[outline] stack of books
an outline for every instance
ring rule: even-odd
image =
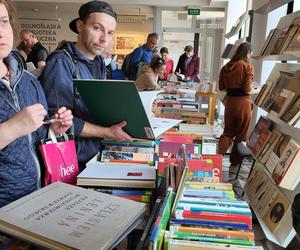
[[[188,249],[189,244],[199,248],[203,247],[207,244],[213,244],[215,248],[211,249],[222,249],[223,244],[229,244],[234,246],[249,247],[244,249],[251,249],[254,245],[254,234],[252,231],[252,216],[251,211],[247,202],[236,199],[231,184],[219,183],[189,182],[185,181],[181,192],[177,193],[179,198],[175,202],[172,211],[173,216],[170,220],[170,226],[165,235],[165,245],[170,249]]]

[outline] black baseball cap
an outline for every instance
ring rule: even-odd
[[[74,32],[78,34],[77,28],[76,25],[77,20],[82,20],[88,16],[90,14],[96,12],[104,13],[111,16],[117,20],[117,15],[109,4],[105,2],[101,1],[91,1],[82,5],[79,10],[79,17],[71,21],[69,24],[70,29]]]

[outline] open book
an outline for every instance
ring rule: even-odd
[[[113,80],[73,80],[80,94],[88,108],[89,112],[95,123],[104,126],[110,126],[118,123],[122,121],[127,121],[127,125],[124,129],[128,134],[135,138],[153,140],[182,121],[180,120],[161,118],[154,118],[151,113],[152,102],[159,91],[138,92],[138,91],[133,81]]]
[[[129,232],[133,230],[140,221],[146,208],[144,204],[132,201],[118,197],[82,188],[67,184],[57,182],[35,192],[5,206],[0,209],[0,231],[34,243],[48,249],[79,249],[83,250],[104,249],[111,249],[119,243]]]

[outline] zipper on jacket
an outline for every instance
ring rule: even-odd
[[[32,143],[32,135],[30,134],[26,137],[28,137],[29,149],[33,159],[35,163],[37,175],[37,186],[36,184],[37,189],[40,189],[41,187],[41,174],[40,165],[34,149]],[[4,85],[7,87],[13,98],[14,105],[16,106],[17,110],[21,110],[19,103],[18,98],[15,91],[17,85],[21,78],[22,78],[23,72],[22,72],[20,77],[19,78],[16,82],[13,89],[12,89],[8,86]]]

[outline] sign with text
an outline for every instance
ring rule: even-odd
[[[188,8],[188,15],[200,15],[200,8]]]

